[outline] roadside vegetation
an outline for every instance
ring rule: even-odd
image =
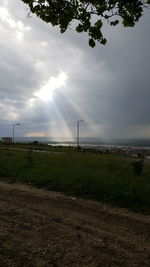
[[[18,143],[18,148],[29,148],[26,150],[18,150],[10,149],[13,145],[8,146],[7,148],[3,146],[0,150],[0,176],[4,179],[16,182],[18,181],[28,183],[38,187],[42,187],[50,190],[63,191],[69,194],[76,195],[83,197],[99,200],[104,202],[147,212],[150,208],[150,164],[144,164],[143,170],[140,174],[136,173],[132,162],[130,158],[120,156],[108,153],[100,153],[90,150],[84,151],[76,151],[76,149],[71,147],[52,147],[44,145],[33,144],[19,145]],[[47,150],[52,153],[34,152],[36,146],[40,150]]]
[[[75,150],[75,148],[71,146],[63,146],[59,145],[59,142],[57,146],[50,145],[42,143],[40,143],[37,141],[32,141],[34,142],[25,143],[21,143],[17,142],[13,144],[14,143],[8,143],[8,144],[0,142],[0,148],[10,148],[11,150],[11,148],[15,149],[13,148],[24,149],[38,150],[45,151],[58,151],[56,152],[61,151],[61,152],[64,151],[68,151]]]

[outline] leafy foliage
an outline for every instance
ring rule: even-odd
[[[80,33],[83,32],[87,32],[89,39],[89,45],[94,48],[95,44],[95,40],[102,44],[106,44],[107,40],[103,37],[102,30],[103,24],[105,20],[112,26],[116,26],[120,21],[126,27],[133,27],[142,15],[144,8],[148,8],[150,4],[150,0],[93,0],[87,1],[89,0],[21,0],[25,3],[29,5],[30,11],[38,16],[42,20],[55,26],[59,25],[61,33],[65,32],[73,21],[77,21],[76,27],[76,31]]]

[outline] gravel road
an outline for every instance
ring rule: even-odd
[[[132,212],[126,209],[116,208],[94,201],[86,200],[68,196],[61,193],[49,192],[43,189],[37,189],[29,185],[7,183],[1,178],[0,185],[0,266],[21,267],[21,266],[30,267],[35,266],[44,267],[48,266],[52,267],[63,266],[105,267],[122,266],[128,267],[137,266],[141,267],[150,266],[150,216]]]

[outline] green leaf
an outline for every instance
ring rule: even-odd
[[[79,24],[76,28],[76,31],[80,33],[81,32],[83,32],[84,28],[83,30],[83,25]]]
[[[102,44],[106,44],[106,40],[103,36],[102,31],[103,25],[103,21],[107,21],[111,26],[115,26],[120,23],[122,23],[124,27],[133,27],[142,15],[145,8],[150,6],[150,0],[101,0],[20,0],[29,6],[30,11],[36,15],[41,19],[47,23],[49,23],[53,26],[59,25],[61,33],[64,33],[75,20],[78,26],[74,29],[79,33],[83,32],[87,32],[89,38],[89,45],[94,48],[95,42],[97,41]],[[117,14],[120,19],[115,19]]]
[[[119,22],[119,20],[114,20],[116,21],[111,21],[110,24],[112,26],[116,26]]]
[[[95,47],[95,41],[93,39],[89,39],[89,44],[92,48]]]
[[[99,42],[104,45],[107,43],[107,42],[106,38],[103,39]]]

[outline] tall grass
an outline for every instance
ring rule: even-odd
[[[107,154],[106,155],[87,152],[86,153],[76,152],[71,150],[60,154],[37,153],[32,151],[17,151],[5,149],[0,149],[0,176],[11,177],[12,180],[17,181],[27,182],[39,187],[44,187],[50,190],[54,190],[63,191],[70,194],[74,194],[99,200],[109,203],[114,203],[126,207],[137,209],[150,209],[150,165],[145,165],[143,173],[141,176],[135,174],[132,164],[128,159],[124,159],[118,156]]]

